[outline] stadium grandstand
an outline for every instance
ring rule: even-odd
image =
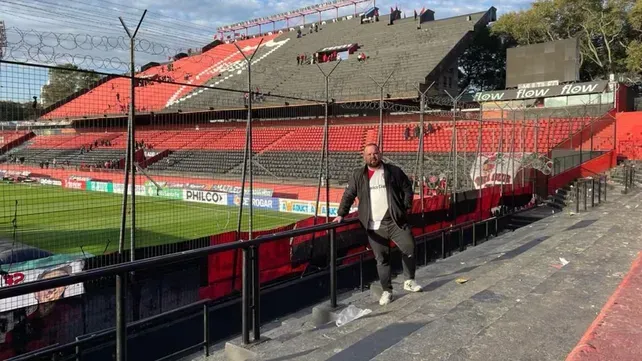
[[[190,352],[204,347],[206,360],[221,360],[230,355],[210,354],[210,345],[242,332],[235,348],[248,345],[250,329],[258,342],[262,323],[320,301],[331,288],[331,306],[337,307],[337,289],[365,289],[374,276],[363,265],[373,265],[364,230],[355,223],[356,204],[344,226],[326,225],[335,215],[353,169],[363,165],[361,152],[366,144],[380,144],[384,161],[400,166],[412,181],[415,194],[408,218],[425,271],[445,257],[437,273],[448,274],[444,284],[479,267],[493,277],[501,272],[474,257],[509,260],[572,227],[573,220],[565,217],[552,227],[540,227],[542,218],[566,216],[571,207],[589,227],[585,216],[616,190],[628,193],[641,180],[632,161],[642,157],[640,115],[631,111],[629,88],[615,79],[581,82],[578,76],[563,80],[546,72],[546,82],[526,75],[509,56],[507,69],[524,76],[501,90],[460,89],[460,60],[479,34],[497,19],[496,8],[445,18],[426,8],[411,15],[392,7],[388,14],[369,1],[337,1],[221,27],[213,41],[194,51],[183,51],[136,66],[134,76],[0,59],[0,72],[9,80],[0,91],[0,174],[3,178],[0,241],[0,326],[0,359],[24,360],[48,358],[105,359],[132,360],[197,359]],[[269,342],[254,349],[261,356],[303,359],[298,342],[279,348]],[[314,340],[313,360],[330,359],[342,336],[332,331],[333,342]],[[292,336],[286,324],[273,327],[275,339],[281,334],[306,344],[306,332]],[[620,195],[606,210],[614,213],[634,201]],[[8,39],[8,53],[19,53],[26,44]],[[363,297],[355,296],[355,304],[370,308]],[[55,79],[78,83],[64,88]],[[517,275],[519,264],[503,271]],[[45,302],[56,307],[32,310]],[[344,5],[354,13],[338,15]],[[30,326],[43,332],[25,334]],[[570,38],[564,47],[578,46]],[[569,254],[582,247],[576,241]],[[165,24],[152,16],[151,24]]]

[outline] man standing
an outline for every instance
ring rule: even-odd
[[[394,241],[402,253],[403,268],[405,280],[404,289],[411,292],[419,292],[423,289],[414,280],[416,267],[414,254],[415,244],[414,239],[407,221],[406,214],[412,205],[413,197],[413,186],[406,174],[398,167],[382,162],[379,147],[375,144],[367,144],[364,149],[363,154],[365,166],[356,169],[351,176],[348,186],[343,196],[334,222],[341,222],[348,213],[355,199],[359,199],[358,209],[360,222],[366,229],[370,245],[375,255],[377,263],[377,270],[383,290],[379,303],[384,306],[392,301],[392,288],[390,262],[390,241]]]

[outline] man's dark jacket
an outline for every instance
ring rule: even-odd
[[[405,173],[398,167],[390,164],[382,163],[384,171],[384,178],[386,186],[389,214],[399,227],[404,227],[407,223],[407,219],[406,215],[408,211],[412,207],[413,195],[413,185]],[[358,210],[360,223],[367,229],[370,213],[370,191],[368,174],[368,169],[365,165],[356,169],[349,179],[348,186],[343,195],[337,214],[342,217],[346,216],[356,197],[359,201]]]

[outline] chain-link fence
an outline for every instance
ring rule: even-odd
[[[351,171],[363,165],[361,151],[366,144],[379,144],[385,161],[400,166],[414,183],[416,200],[411,222],[416,235],[471,220],[481,221],[503,208],[526,207],[549,175],[557,174],[614,148],[614,118],[609,112],[613,102],[604,96],[578,104],[539,104],[527,101],[474,103],[467,91],[459,93],[454,74],[431,83],[410,64],[410,48],[390,63],[385,56],[341,61],[333,55],[294,54],[293,37],[267,36],[242,39],[172,56],[167,61],[131,66],[133,59],[83,58],[78,53],[86,43],[81,38],[18,32],[9,43],[8,60],[0,61],[0,99],[2,199],[1,231],[3,286],[68,274],[129,261],[242,240],[326,221],[335,215]],[[10,357],[106,329],[116,316],[112,279],[103,279],[0,302],[0,319],[5,321],[3,355]],[[221,299],[240,290],[241,252],[231,251],[178,266],[129,276],[127,321],[135,321],[205,299]],[[279,240],[273,248],[262,248],[259,281],[263,285],[302,275],[327,265],[327,234]],[[340,254],[347,256],[366,249],[357,228],[338,234]],[[130,51],[129,38],[89,38],[88,43],[107,50]],[[133,40],[135,53],[168,55],[179,49]],[[72,42],[70,52],[44,51],[49,41],[57,50]],[[26,327],[39,327],[47,336],[24,333]],[[27,44],[30,38],[40,39],[37,46]],[[101,72],[80,69],[76,66],[99,68]],[[121,74],[134,68],[135,76]],[[49,325],[33,323],[43,318]],[[40,306],[56,304],[53,310]]]

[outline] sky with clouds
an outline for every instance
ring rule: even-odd
[[[0,20],[6,23],[8,44],[5,54],[5,60],[45,64],[59,64],[72,61],[81,67],[112,73],[122,73],[128,69],[128,39],[118,18],[121,17],[132,31],[145,8],[148,12],[138,34],[138,39],[143,39],[136,54],[138,67],[150,61],[166,61],[168,57],[186,49],[200,47],[212,41],[217,27],[260,17],[264,17],[316,4],[323,1],[263,0],[136,0],[133,7],[131,0],[1,0],[0,5]],[[461,0],[442,0],[412,1],[378,0],[376,4],[384,15],[390,8],[396,6],[408,15],[425,7],[434,11],[437,19],[486,10],[491,6],[496,6],[498,14],[527,8],[532,1],[524,0],[471,1]],[[3,63],[0,69],[0,98],[15,97],[6,94],[12,83],[25,76],[19,74],[22,70]],[[46,80],[46,70],[28,69],[29,90],[24,94],[30,98]],[[373,2],[357,5],[357,11],[363,11],[371,7]],[[354,7],[343,8],[340,16],[354,12]],[[329,11],[322,16],[329,19],[334,16],[334,11]]]

